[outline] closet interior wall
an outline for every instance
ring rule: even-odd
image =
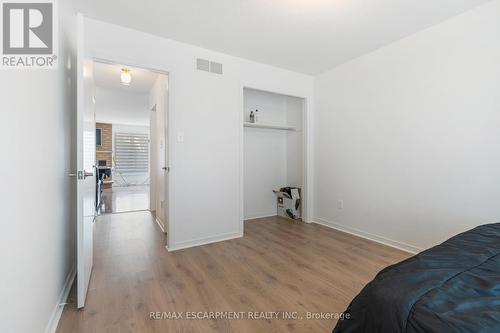
[[[246,127],[244,129],[244,219],[250,219],[276,215],[276,199],[273,190],[286,186],[303,186],[303,118],[304,100],[300,98],[257,90],[244,88],[244,121],[249,123],[251,111],[257,110],[257,124],[285,126],[294,128],[292,130]]]

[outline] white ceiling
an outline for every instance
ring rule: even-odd
[[[97,86],[106,88],[117,89],[128,92],[135,93],[149,93],[158,75],[158,74],[147,70],[131,67],[94,62],[94,81]],[[132,77],[132,80],[129,86],[121,85],[120,75],[121,77],[121,69],[125,67],[128,68]]]
[[[90,17],[229,54],[308,74],[320,73],[347,61],[475,7],[490,0],[273,0],[213,0],[140,0],[76,0],[78,9]]]

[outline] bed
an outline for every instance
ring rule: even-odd
[[[461,332],[486,333],[500,333],[500,223],[480,226],[456,236],[443,243],[395,265],[390,266],[381,271],[354,299],[344,313],[343,319],[338,322],[332,333],[387,333],[400,332],[405,333],[428,332],[442,333]]]

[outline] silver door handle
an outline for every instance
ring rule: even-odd
[[[83,178],[86,179],[87,177],[91,177],[95,175],[94,174],[93,172],[84,171],[83,174]]]
[[[168,172],[170,171],[170,167],[162,167],[162,169]]]
[[[79,171],[76,173],[71,173],[67,175],[70,177],[76,177],[80,180],[86,179],[88,177],[94,176],[94,173],[92,172],[83,171]]]

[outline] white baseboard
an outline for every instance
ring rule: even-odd
[[[244,221],[256,219],[272,217],[277,216],[277,213],[276,212],[272,214],[267,214],[254,216],[250,217],[244,218]]]
[[[65,305],[64,305],[69,295],[72,286],[76,276],[76,267],[73,267],[69,273],[67,277],[63,288],[59,296],[58,301],[54,308],[49,321],[44,332],[47,333],[55,333],[57,329],[58,324],[64,309]]]
[[[423,251],[424,249],[408,244],[377,235],[336,223],[319,218],[313,218],[313,223],[315,223],[331,228],[357,236],[366,239],[389,246],[409,253],[416,254]]]
[[[172,246],[167,247],[167,250],[170,252],[176,251],[188,248],[214,243],[222,241],[234,239],[243,237],[243,234],[239,232],[235,233],[230,233],[217,235],[204,238],[197,239],[181,242]]]

